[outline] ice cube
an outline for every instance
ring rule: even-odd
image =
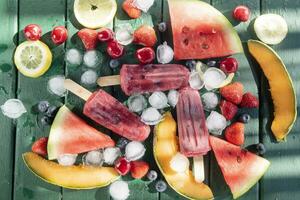
[[[223,130],[225,129],[227,124],[226,121],[225,117],[219,113],[215,111],[212,111],[208,117],[207,116],[206,123],[207,127],[210,133],[218,135],[221,135]]]
[[[99,64],[103,62],[103,57],[102,53],[96,50],[88,50],[90,51],[86,51],[83,57],[83,61],[85,66],[92,68],[94,68],[98,66],[99,66]]]
[[[95,85],[97,80],[97,76],[98,77],[96,72],[92,70],[88,70],[84,72],[81,76],[81,83],[87,85]]]
[[[134,6],[139,9],[146,13],[147,13],[150,8],[154,3],[154,0],[134,0],[133,3]]]
[[[48,84],[48,88],[47,86],[49,92],[51,93],[61,97],[65,95],[67,90],[65,89],[64,84],[65,77],[61,75],[56,75],[58,76],[54,76],[49,79]]]
[[[109,186],[109,193],[113,200],[124,200],[128,198],[129,196],[129,188],[127,182],[120,180],[118,180],[114,182]]]
[[[190,87],[194,89],[199,90],[203,88],[204,84],[204,82],[202,74],[197,71],[194,71],[190,73],[189,82]]]
[[[62,154],[64,155],[60,155],[57,159],[59,164],[65,166],[70,166],[75,164],[77,156],[77,154]]]
[[[105,149],[103,153],[104,161],[106,163],[109,165],[112,165],[115,161],[117,158],[121,156],[121,152],[119,148],[117,147],[109,147]]]
[[[73,65],[80,65],[82,62],[82,57],[83,57],[81,52],[77,49],[74,48],[67,50],[65,54],[65,61],[70,64]]]
[[[207,69],[204,74],[203,77],[204,83],[207,90],[211,90],[217,88],[219,88],[222,84],[226,78],[226,74],[221,70],[217,68],[213,67],[212,67],[208,69]]]
[[[215,93],[211,92],[206,92],[206,93],[202,95],[202,98],[205,111],[206,110],[212,110],[216,108],[219,103],[219,101],[218,97]]]
[[[133,142],[128,143],[125,148],[125,156],[128,161],[132,161],[137,160],[143,157],[145,153],[146,150],[144,146],[141,142],[135,141],[131,141]]]
[[[159,63],[165,64],[169,63],[173,60],[174,54],[174,52],[172,48],[168,45],[167,46],[167,42],[164,42],[164,43],[158,46],[157,49],[157,59]]]
[[[172,158],[170,162],[170,166],[175,172],[182,173],[189,169],[189,165],[190,165],[188,158],[184,155],[180,153],[176,153],[178,154],[175,154]]]
[[[9,99],[0,107],[3,114],[8,117],[13,119],[17,119],[18,118],[23,114],[27,112],[26,109],[23,104],[19,99]]]
[[[165,94],[165,93],[159,91],[157,92],[152,93],[152,95],[150,96],[148,100],[151,106],[157,109],[162,109],[166,107],[168,107],[168,99],[166,95]]]
[[[147,106],[147,102],[144,96],[142,95],[134,95],[129,97],[127,102],[129,110],[133,112],[140,112],[144,110]]]
[[[83,163],[86,165],[98,166],[102,166],[104,160],[102,152],[100,151],[94,150],[96,151],[91,151],[84,155],[82,159],[83,159]]]
[[[116,29],[116,39],[118,42],[119,43],[123,45],[130,45],[128,44],[132,43],[133,39],[134,39],[133,34],[134,30],[133,30],[131,25],[129,24],[124,24],[121,26],[117,26]]]
[[[178,101],[179,96],[179,92],[175,90],[170,90],[168,93],[168,103],[173,107],[175,107]]]
[[[141,121],[148,125],[155,125],[159,123],[163,118],[159,111],[156,108],[150,107],[146,109],[145,109],[142,114],[141,117]]]

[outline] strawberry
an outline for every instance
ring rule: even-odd
[[[249,92],[247,93],[245,93],[242,98],[241,104],[240,105],[241,107],[252,108],[257,108],[259,105],[259,101],[256,96],[255,96]]]
[[[229,101],[237,105],[241,102],[243,94],[243,87],[242,83],[238,82],[236,82],[231,84],[230,84],[221,88],[220,91],[221,96],[228,101]]]
[[[81,40],[86,50],[91,50],[96,48],[98,40],[98,34],[96,30],[95,30],[84,28],[85,29],[81,29],[78,33],[78,36]]]
[[[133,41],[134,43],[149,47],[153,47],[156,44],[157,40],[156,34],[154,29],[153,28],[153,27],[146,25],[142,25],[136,30],[135,31],[133,35],[134,39]]]
[[[140,179],[146,175],[149,169],[149,164],[147,162],[141,161],[132,161],[131,164],[131,173],[132,177],[136,179]]]
[[[235,116],[238,110],[238,107],[234,104],[230,102],[225,100],[221,100],[220,107],[222,115],[228,120],[232,120]]]
[[[236,122],[230,125],[230,126],[226,128],[225,133],[225,137],[227,141],[233,144],[238,145],[243,145],[244,141],[244,129],[245,125],[243,123],[239,122]]]
[[[34,142],[34,144],[32,146],[32,152],[33,152],[42,156],[47,156],[47,147],[48,137],[43,137]]]
[[[141,10],[133,6],[133,1],[135,0],[125,0],[122,5],[123,10],[127,13],[129,17],[135,19],[140,17],[142,13]]]

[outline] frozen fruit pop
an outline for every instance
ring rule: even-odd
[[[178,64],[156,64],[140,65],[136,65],[124,64],[120,71],[120,75],[104,77],[98,78],[98,83],[100,86],[104,86],[120,84],[123,91],[126,95],[130,95],[149,92],[160,91],[165,91],[173,89],[177,89],[188,86],[189,76],[189,70],[183,66]]]
[[[209,150],[210,152],[209,135],[208,130],[206,126],[206,120],[201,99],[198,91],[188,87],[179,90],[179,97],[176,109],[177,109],[178,129],[180,149],[181,153],[188,157],[191,157],[205,155]]]
[[[102,90],[101,89],[93,93],[91,93],[84,88],[69,79],[66,79],[64,84],[65,88],[85,100],[86,100],[83,111],[84,114],[99,124],[124,137],[130,140],[140,141],[144,141],[148,137],[150,133],[150,127],[144,124],[137,115],[131,112],[121,103],[109,94]]]

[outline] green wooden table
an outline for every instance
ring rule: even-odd
[[[76,107],[77,114],[81,112],[83,102],[76,97],[70,94],[63,99],[50,94],[47,90],[47,82],[51,76],[61,74],[78,81],[83,68],[75,68],[64,63],[63,55],[66,49],[73,47],[83,48],[73,36],[81,27],[76,24],[73,13],[73,0],[0,0],[0,105],[10,98],[18,98],[23,101],[28,111],[26,115],[15,121],[0,115],[0,151],[0,200],[77,200],[110,199],[107,188],[82,191],[70,190],[50,185],[35,177],[25,166],[20,155],[30,150],[31,144],[39,137],[49,135],[49,128],[41,128],[37,126],[36,117],[31,108],[38,102],[45,99],[56,105],[66,104],[70,107]],[[297,121],[286,143],[275,143],[270,131],[269,124],[272,117],[272,105],[266,80],[258,68],[257,63],[247,59],[245,55],[237,55],[240,62],[240,74],[236,79],[243,82],[247,90],[258,94],[260,99],[260,106],[259,111],[251,114],[253,119],[246,129],[246,146],[260,141],[264,143],[267,149],[265,156],[272,163],[267,173],[260,182],[240,199],[291,200],[300,199],[300,125]],[[240,4],[246,4],[252,11],[252,19],[261,14],[271,12],[280,14],[286,19],[289,26],[289,33],[286,39],[281,44],[274,47],[286,64],[294,82],[296,93],[300,88],[300,34],[300,24],[298,19],[300,12],[300,0],[295,0],[205,0],[220,10],[231,20],[231,9]],[[45,34],[42,40],[50,45],[54,56],[52,67],[44,76],[36,79],[30,79],[17,72],[12,61],[12,57],[15,47],[24,40],[22,30],[28,23],[35,23],[40,24]],[[171,199],[183,199],[170,189],[161,194],[154,191],[153,184],[136,180],[130,182],[130,199],[143,199],[147,200],[156,199],[166,200]],[[211,187],[217,199],[231,199],[230,192],[224,181],[212,154],[206,156],[207,182]],[[65,25],[69,32],[70,36],[67,44],[56,47],[49,42],[49,32],[56,25]],[[155,24],[169,19],[166,0],[155,0],[155,4],[150,10]],[[255,37],[251,28],[250,23],[235,24],[240,36],[243,41]],[[98,70],[99,75],[117,74],[119,71],[111,71],[107,64],[110,59],[106,58]],[[106,90],[123,101],[125,97],[120,92],[120,88],[114,87]],[[145,158],[151,163],[151,168],[156,168],[152,153],[149,149]],[[159,43],[170,40],[168,34],[159,34]],[[136,62],[130,58],[133,54],[129,54],[124,57],[121,62]],[[119,7],[117,17],[121,19],[127,17]],[[146,142],[148,149],[152,146],[151,136]],[[118,0],[118,4],[121,4],[122,0]],[[92,91],[97,88],[88,88]],[[128,52],[133,52],[132,47]]]

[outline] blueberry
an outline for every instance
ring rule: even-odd
[[[115,59],[111,59],[113,60],[110,60],[109,64],[110,68],[114,69],[118,67],[120,64],[119,60]]]
[[[50,117],[54,117],[56,114],[58,110],[58,107],[54,106],[50,106],[47,110],[46,112],[46,116]]]
[[[154,170],[150,170],[147,174],[147,178],[151,181],[155,181],[157,179],[158,175],[156,171]]]
[[[124,138],[120,138],[117,142],[116,146],[120,148],[120,149],[124,149],[125,147],[129,142],[130,141]]]
[[[196,67],[197,62],[194,60],[189,60],[186,62],[186,66],[191,70],[195,69]]]
[[[162,22],[158,24],[158,30],[161,32],[165,32],[167,30],[167,26],[166,22]]]
[[[215,67],[217,62],[213,60],[207,62],[207,66],[211,67]]]
[[[166,181],[160,180],[156,182],[155,187],[158,193],[159,192],[164,192],[167,188],[167,184],[164,182]]]
[[[259,142],[256,146],[257,153],[261,155],[265,154],[266,153],[266,149],[264,145],[265,144],[260,143]]]
[[[238,120],[243,123],[245,123],[245,124],[249,122],[251,118],[249,114],[243,114],[241,115],[240,115]]]
[[[43,115],[40,119],[40,122],[42,126],[50,125],[52,123],[52,119],[49,117],[44,115],[44,117]]]
[[[48,101],[40,101],[37,106],[38,112],[43,113],[45,113],[48,109],[50,105]]]

